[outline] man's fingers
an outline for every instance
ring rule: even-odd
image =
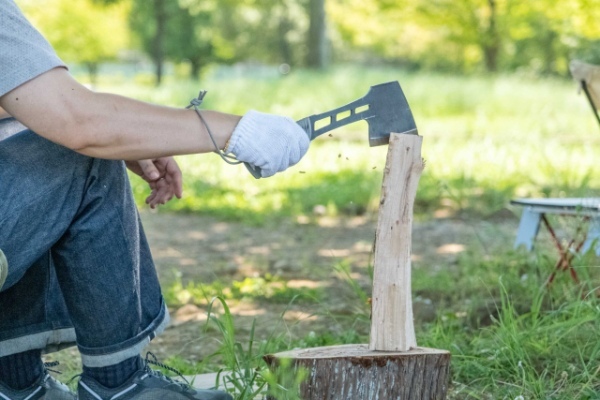
[[[176,161],[171,157],[166,157],[153,160],[144,160],[136,161],[142,173],[142,177],[147,181],[152,191],[145,201],[152,209],[161,204],[165,204],[175,196],[178,198],[182,198],[182,173]]]
[[[146,202],[152,209],[159,205],[165,204],[174,197],[174,188],[169,183],[166,178],[163,178],[158,180],[151,183],[152,193],[147,197]]]
[[[182,198],[182,173],[177,163],[174,158],[170,158],[167,163],[166,168],[167,173],[166,177],[172,189],[174,195],[178,198]]]
[[[182,174],[180,169],[177,163],[173,159],[167,166],[168,177],[169,183],[172,187],[173,193],[177,198],[182,198],[182,187],[183,183]]]
[[[160,178],[160,173],[152,160],[139,160],[138,163],[143,172],[145,178],[152,181],[156,180]]]

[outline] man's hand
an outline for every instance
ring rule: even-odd
[[[174,158],[170,157],[165,157],[152,160],[126,161],[126,165],[130,170],[144,179],[149,185],[151,189],[151,194],[146,199],[146,203],[153,209],[160,204],[164,204],[170,200],[175,196],[180,199],[182,195],[182,174]]]

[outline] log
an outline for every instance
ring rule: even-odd
[[[422,137],[415,135],[391,134],[383,180],[375,243],[370,349],[386,351],[406,351],[417,346],[414,328],[412,305],[411,282],[411,258],[413,207],[418,184],[424,165],[421,155]]]
[[[417,347],[414,328],[411,289],[411,257],[413,206],[419,179],[424,167],[421,155],[422,138],[416,135],[392,134],[384,172],[375,244],[374,273],[370,343],[288,351],[264,357],[271,370],[276,371],[283,365],[291,365],[293,371],[306,371],[307,377],[298,389],[301,400],[416,400],[445,399],[449,378],[450,356],[449,351]]]
[[[281,359],[291,359],[294,371],[302,369],[308,372],[308,377],[300,385],[299,392],[302,400],[400,400],[445,399],[449,380],[450,353],[446,351],[417,347],[406,352],[384,352],[368,350],[368,344],[358,345],[345,345],[296,350],[276,354],[265,358],[271,370],[276,371]],[[270,400],[287,400],[271,397],[266,397]]]

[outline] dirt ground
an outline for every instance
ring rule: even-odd
[[[350,264],[353,278],[365,288],[369,286],[368,271],[376,226],[375,216],[330,218],[317,216],[282,223],[275,226],[251,227],[231,222],[221,222],[208,217],[144,211],[142,218],[161,280],[166,286],[179,276],[184,283],[190,281],[208,283],[218,279],[223,282],[272,274],[288,281],[288,287],[325,288],[329,304],[317,305],[334,314],[348,312],[345,296],[352,296],[351,290],[332,267],[339,263]],[[441,269],[453,264],[462,252],[472,250],[486,254],[498,247],[511,246],[519,220],[511,210],[504,210],[487,219],[475,221],[455,218],[437,218],[424,222],[415,222],[413,230],[413,268]],[[252,321],[256,320],[257,337],[265,337],[275,328],[301,338],[311,331],[321,334],[335,328],[332,320],[324,316],[310,304],[270,304],[266,302],[242,301],[231,304],[236,320],[236,329],[242,336],[249,331]],[[187,304],[171,311],[172,322],[169,328],[148,347],[160,358],[177,355],[189,361],[198,361],[216,348],[219,336],[216,332],[204,334],[203,329],[206,323],[206,309],[202,306]],[[435,304],[415,301],[415,319],[431,319],[435,314]]]

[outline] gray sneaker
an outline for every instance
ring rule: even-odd
[[[0,399],[13,400],[75,400],[76,396],[70,391],[68,387],[51,377],[46,370],[45,373],[30,387],[26,389],[18,391],[9,388],[0,383]]]
[[[194,389],[186,382],[175,381],[159,372],[151,369],[148,365],[149,363],[147,358],[145,367],[135,373],[122,386],[112,389],[103,386],[92,378],[82,376],[78,385],[78,399],[81,400],[233,400],[232,396],[225,392],[216,390],[206,390]],[[167,367],[162,364],[150,361],[150,363],[173,370],[172,368]]]

